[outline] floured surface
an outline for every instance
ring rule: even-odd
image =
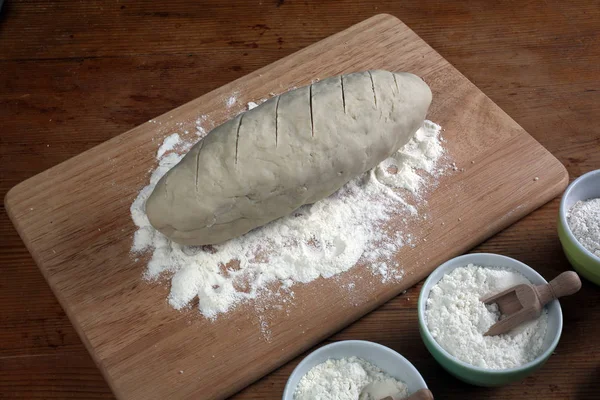
[[[438,264],[475,246],[564,191],[568,179],[564,168],[556,159],[478,89],[401,22],[388,15],[379,15],[196,99],[30,179],[9,191],[5,208],[49,284],[118,399],[210,399],[227,397],[308,349],[426,277]],[[245,109],[248,104],[331,75],[378,68],[393,71],[410,71],[424,78],[434,93],[428,118],[444,127],[443,144],[457,169],[440,177],[437,187],[428,196],[428,216],[410,224],[413,244],[401,247],[391,260],[402,265],[404,276],[401,280],[385,282],[365,263],[329,279],[319,278],[309,284],[295,284],[292,303],[241,303],[213,321],[200,315],[195,305],[177,312],[168,303],[169,279],[149,283],[141,280],[151,254],[139,254],[137,263],[130,253],[136,227],[130,216],[130,207],[157,165],[156,155],[165,138],[173,134],[195,135],[197,125],[207,130]],[[404,231],[402,218],[393,218],[385,228],[391,232]],[[235,102],[227,109],[227,100],[237,91]]]
[[[148,251],[153,253],[144,276],[151,281],[172,275],[168,303],[176,309],[182,309],[197,299],[200,312],[206,317],[213,319],[228,311],[238,303],[259,297],[280,304],[293,300],[293,284],[310,282],[320,277],[330,278],[353,267],[360,262],[367,265],[384,282],[403,279],[405,269],[391,258],[403,246],[410,245],[413,238],[410,233],[397,230],[391,234],[384,227],[391,219],[401,217],[407,225],[427,216],[426,195],[436,184],[436,178],[449,168],[448,157],[441,163],[444,152],[440,139],[441,127],[427,120],[407,145],[376,168],[352,180],[333,195],[314,204],[302,207],[289,215],[220,245],[197,247],[181,245],[170,240],[151,226],[144,210],[145,201],[160,178],[182,158],[179,149],[189,149],[207,130],[200,126],[195,134],[183,140],[178,133],[173,133],[165,139],[157,154],[159,165],[150,178],[150,184],[141,191],[131,207],[132,218],[138,229],[133,238],[132,253]],[[168,145],[172,152],[163,151]],[[206,119],[201,117],[199,123]]]

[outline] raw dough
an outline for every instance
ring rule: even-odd
[[[215,128],[160,180],[146,204],[146,211],[152,226],[176,242],[188,245],[216,244],[240,235],[290,213],[305,204],[313,203],[332,194],[351,179],[374,167],[407,143],[424,121],[432,96],[429,87],[416,75],[376,70],[329,78],[275,97]]]

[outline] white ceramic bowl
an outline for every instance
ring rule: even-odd
[[[547,306],[548,314],[548,323],[546,336],[543,345],[544,351],[534,360],[519,367],[497,370],[487,369],[471,365],[456,358],[440,346],[432,336],[428,329],[425,316],[426,304],[431,288],[436,285],[443,276],[455,269],[470,264],[487,267],[504,267],[511,268],[521,273],[535,285],[548,283],[545,279],[533,269],[525,264],[512,258],[496,254],[486,253],[475,253],[461,256],[452,259],[439,266],[426,280],[421,290],[418,303],[418,317],[421,336],[427,348],[437,361],[451,374],[468,383],[480,386],[500,386],[512,382],[521,380],[542,366],[552,353],[557,345],[561,335],[563,324],[562,312],[558,300],[554,300]]]
[[[287,382],[283,395],[283,400],[293,400],[295,391],[298,384],[302,377],[313,367],[324,362],[329,359],[340,359],[354,356],[365,360],[378,367],[391,376],[405,383],[408,388],[410,394],[420,389],[427,388],[425,382],[415,367],[405,358],[393,350],[385,346],[373,342],[357,340],[349,340],[337,342],[321,347],[310,354],[299,363],[290,376]]]

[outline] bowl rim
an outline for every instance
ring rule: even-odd
[[[421,305],[423,304],[423,311],[425,308],[425,288],[434,284],[432,283],[433,271],[426,280],[423,285],[420,292],[417,307],[419,324],[422,328],[423,333],[438,351],[451,361],[467,369],[481,373],[499,376],[514,373],[524,372],[537,365],[544,360],[549,357],[556,347],[561,337],[563,326],[563,319],[562,310],[559,302],[557,302],[559,319],[558,324],[559,329],[548,348],[533,360],[520,366],[503,369],[489,369],[476,366],[465,362],[452,355],[441,346],[433,337],[429,331]],[[547,283],[547,281],[535,270],[526,264],[511,257],[493,253],[469,253],[448,260],[437,267],[434,271],[446,267],[452,262],[463,260],[467,260],[474,257],[485,256],[494,258],[498,260],[509,260],[530,270],[542,280]],[[468,260],[465,264],[467,266]]]
[[[567,210],[566,201],[574,187],[578,185],[583,181],[597,175],[600,182],[600,169],[596,169],[588,172],[580,176],[570,183],[561,198],[559,209],[559,216],[561,223],[565,228],[564,231],[570,240],[580,251],[589,256],[595,261],[600,262],[600,258],[582,245],[572,232],[567,220],[567,214],[569,210]]]
[[[286,399],[291,395],[293,397],[296,387],[292,388],[291,385],[291,379],[304,365],[309,363],[311,359],[315,357],[320,353],[328,349],[341,346],[356,345],[366,347],[375,348],[388,353],[402,361],[406,364],[408,370],[416,376],[420,382],[422,388],[429,388],[421,374],[412,363],[398,352],[384,345],[375,342],[364,340],[341,340],[323,346],[311,352],[303,358],[289,375],[282,395],[282,399]],[[350,354],[346,357],[351,357],[354,355]]]

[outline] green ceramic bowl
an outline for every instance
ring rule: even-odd
[[[563,195],[559,210],[558,225],[558,234],[565,254],[570,263],[579,274],[597,285],[600,285],[600,258],[596,256],[580,244],[574,236],[569,227],[567,221],[567,214],[570,209],[577,201],[595,198],[600,198],[600,170],[595,170],[581,176],[572,182],[568,187]]]
[[[464,266],[470,263],[482,266],[508,267],[519,271],[534,284],[544,284],[548,282],[532,268],[514,259],[501,255],[486,253],[478,253],[464,255],[450,260],[438,267],[425,282],[421,290],[418,303],[418,318],[421,337],[427,349],[441,366],[457,378],[472,385],[488,387],[500,386],[521,380],[541,367],[550,356],[556,347],[561,335],[563,323],[562,312],[558,300],[554,300],[547,306],[548,314],[548,326],[544,344],[544,352],[534,360],[520,367],[498,370],[487,369],[474,366],[464,362],[456,358],[440,346],[432,336],[427,327],[425,313],[426,301],[429,297],[430,290],[444,275],[459,267]]]

